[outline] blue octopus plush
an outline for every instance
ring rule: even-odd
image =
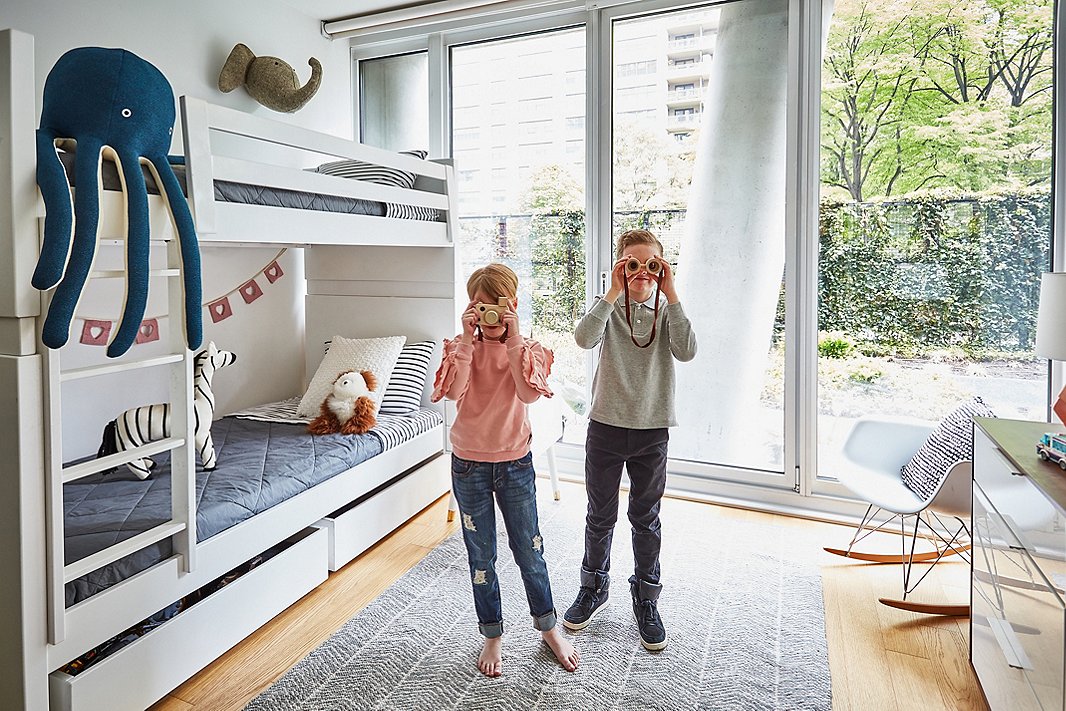
[[[149,276],[149,215],[147,190],[140,164],[146,164],[168,204],[179,240],[184,288],[185,334],[189,349],[198,349],[202,340],[200,258],[191,212],[167,158],[175,117],[174,91],[158,68],[127,50],[86,47],[69,50],[58,60],[45,80],[41,126],[37,132],[37,179],[46,207],[44,237],[40,257],[31,282],[39,290],[55,289],[42,331],[42,343],[53,350],[66,344],[74,314],[95,256],[99,210],[99,175],[103,156],[115,160],[126,199],[128,230],[126,241],[126,293],[121,322],[106,351],[109,357],[121,356],[134,343],[146,308]],[[56,147],[59,140],[76,142],[74,199]]]

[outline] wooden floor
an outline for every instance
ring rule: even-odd
[[[967,619],[927,617],[888,608],[876,602],[879,596],[898,596],[901,580],[899,567],[858,563],[822,552],[822,545],[845,546],[850,538],[850,528],[776,515],[712,506],[713,515],[790,527],[822,571],[834,711],[969,710],[986,709],[967,659],[968,650]],[[151,711],[227,711],[239,709],[393,583],[458,527],[446,522],[446,498],[434,504],[327,581],[154,706]],[[968,602],[967,565],[960,562],[939,565],[917,591],[916,600]],[[663,503],[668,516],[669,507],[709,506],[670,498]],[[581,486],[563,483],[563,496],[585,496]],[[897,552],[899,539],[889,538],[872,546],[892,546],[884,552]]]

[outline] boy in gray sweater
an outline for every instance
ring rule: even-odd
[[[630,230],[619,236],[609,291],[595,303],[575,328],[575,341],[586,350],[602,344],[595,377],[587,437],[585,471],[588,505],[580,590],[573,605],[564,613],[563,624],[571,630],[583,629],[608,600],[611,541],[617,517],[622,468],[624,464],[631,482],[628,513],[632,527],[635,573],[629,579],[634,612],[644,648],[657,651],[667,646],[667,634],[656,605],[661,591],[659,557],[661,542],[659,511],[666,480],[668,428],[677,424],[674,411],[674,359],[687,363],[696,355],[696,337],[677,297],[673,273],[657,238],[648,230]],[[657,281],[667,304],[661,307],[654,301]],[[628,299],[620,298],[628,286]]]

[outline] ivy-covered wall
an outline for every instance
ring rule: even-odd
[[[1033,346],[1041,274],[1049,268],[1051,199],[1046,187],[1025,192],[910,195],[904,200],[867,202],[825,200],[820,204],[819,330],[840,333],[867,355],[893,354],[918,357],[934,349],[957,348],[972,356],[1030,352]],[[491,258],[513,261],[515,248],[523,244],[520,275],[531,277],[533,325],[540,330],[568,333],[584,310],[585,280],[584,212],[570,212],[514,216],[507,219],[507,247],[495,250]],[[615,215],[616,229],[648,225],[659,234],[684,217],[676,211],[657,211],[650,213]],[[775,340],[784,334],[784,301],[782,293],[775,330]]]
[[[840,331],[856,340],[867,353],[896,352],[917,355],[929,349],[956,347],[976,356],[988,351],[1024,352],[1033,348],[1041,273],[1049,268],[1051,200],[1046,188],[1023,193],[909,197],[906,201],[867,203],[823,201],[820,207],[819,330]]]

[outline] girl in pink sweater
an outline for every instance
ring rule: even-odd
[[[575,671],[580,654],[559,632],[538,522],[534,472],[530,447],[531,432],[525,406],[551,393],[546,382],[553,360],[553,353],[535,341],[522,337],[516,312],[518,280],[514,272],[502,264],[490,264],[473,272],[466,287],[471,301],[462,316],[463,330],[455,340],[445,341],[442,362],[435,379],[434,402],[444,397],[456,401],[457,414],[449,435],[452,446],[452,489],[459,506],[480,632],[486,638],[477,666],[484,675],[493,677],[501,675],[503,620],[499,586],[495,571],[496,551],[496,524],[494,498],[502,513],[511,549],[522,576],[533,624],[566,670]],[[507,298],[507,308],[497,325],[479,325],[478,304],[498,305],[500,298]]]

